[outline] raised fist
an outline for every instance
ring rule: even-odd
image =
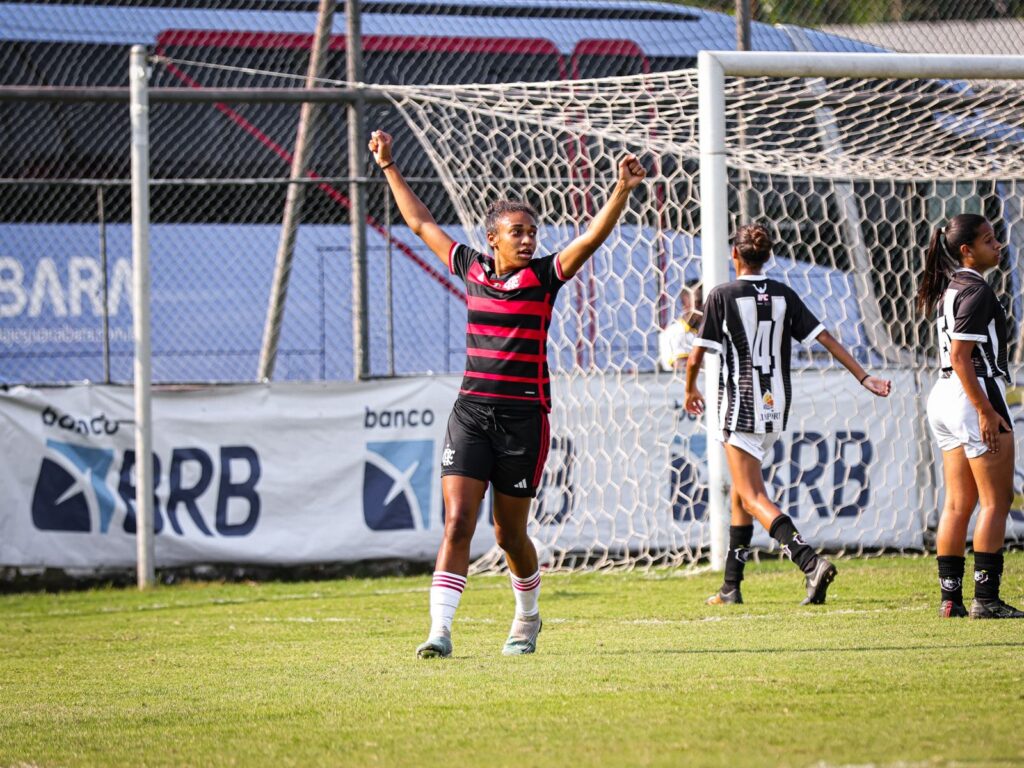
[[[622,157],[619,163],[619,180],[623,182],[627,189],[632,189],[639,185],[642,180],[646,177],[646,171],[635,155],[629,153]]]
[[[391,135],[383,131],[377,130],[372,132],[368,145],[369,150],[373,154],[378,166],[382,166],[386,165],[392,161],[392,139]]]

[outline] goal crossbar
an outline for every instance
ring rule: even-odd
[[[969,56],[950,56],[939,54],[768,52],[703,51],[698,54],[698,92],[702,253],[703,280],[705,291],[728,280],[728,229],[729,225],[727,149],[726,92],[726,77],[928,79],[995,80],[1024,80],[1024,56],[973,55]],[[716,441],[709,441],[708,450],[710,543],[712,569],[723,571],[728,547],[729,503],[724,450]],[[716,428],[719,361],[710,355],[706,365],[707,425],[709,433]]]

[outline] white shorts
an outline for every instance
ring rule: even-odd
[[[714,432],[719,442],[733,446],[742,450],[755,458],[762,463],[782,434],[777,432],[765,433],[755,433],[731,431]]]
[[[968,398],[959,377],[955,373],[946,378],[940,378],[934,385],[928,398],[927,407],[928,422],[941,450],[946,451],[963,446],[967,458],[975,458],[987,452],[988,448],[982,439],[977,411]],[[978,381],[995,409],[1008,423],[1012,425],[1005,400],[1005,385],[1001,379],[980,377]]]

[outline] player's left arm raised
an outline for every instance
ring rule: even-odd
[[[842,365],[866,388],[876,396],[887,397],[891,390],[891,381],[872,376],[866,372],[838,340],[833,337],[826,329],[817,334],[816,340],[824,346],[833,356]]]
[[[646,177],[646,172],[634,154],[627,154],[619,162],[619,176],[611,195],[604,205],[593,219],[585,232],[576,238],[557,255],[563,276],[568,279],[578,271],[608,237],[623,212],[631,192]]]

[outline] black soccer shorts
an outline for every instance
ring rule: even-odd
[[[521,409],[496,407],[460,398],[456,402],[449,418],[441,459],[441,476],[453,475],[469,477],[492,483],[497,491],[515,497],[535,497],[550,445],[549,424],[547,414],[540,409]]]

